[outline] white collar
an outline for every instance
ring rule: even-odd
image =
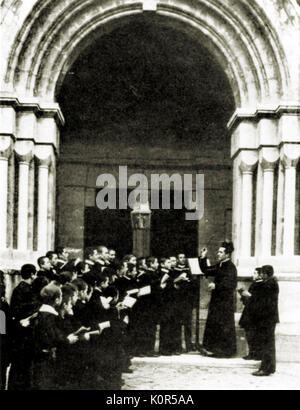
[[[55,308],[51,306],[46,304],[44,304],[40,307],[39,311],[42,312],[50,313],[55,315],[58,316],[58,312],[54,309]]]

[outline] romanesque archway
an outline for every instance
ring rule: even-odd
[[[233,239],[237,246],[235,256],[241,272],[258,263],[276,258],[277,265],[286,272],[294,272],[296,259],[294,255],[295,229],[295,191],[296,167],[299,156],[299,108],[298,101],[299,79],[297,75],[298,64],[292,54],[294,45],[291,39],[297,37],[299,22],[296,2],[290,0],[282,12],[278,1],[262,6],[260,1],[241,0],[224,2],[220,0],[138,2],[125,0],[120,2],[85,0],[78,1],[50,0],[42,2],[32,0],[16,3],[9,1],[3,2],[3,58],[8,64],[1,64],[1,114],[3,119],[1,133],[1,173],[5,176],[1,183],[0,192],[4,199],[0,210],[1,252],[4,263],[30,259],[34,251],[40,254],[53,245],[55,213],[54,204],[56,155],[59,149],[59,128],[63,123],[63,115],[56,101],[56,96],[66,74],[79,54],[102,34],[143,13],[154,13],[167,19],[174,27],[183,28],[191,36],[199,38],[223,68],[230,82],[235,101],[236,110],[228,126],[232,133],[231,154],[233,161]],[[272,254],[272,239],[274,235],[273,208],[273,188],[275,171],[279,161],[275,232],[275,254]],[[22,181],[18,186],[18,204],[28,203],[28,209],[18,206],[14,213],[10,205],[14,203],[13,172],[14,168]],[[254,207],[253,176],[257,172]],[[36,172],[32,164],[33,156],[36,160]],[[254,237],[254,256],[250,251]],[[12,152],[18,161],[15,167]],[[283,25],[288,18],[290,25]],[[33,211],[36,207],[36,221]]]

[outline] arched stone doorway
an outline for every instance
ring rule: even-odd
[[[150,174],[179,175],[183,181],[186,174],[192,174],[195,191],[196,173],[203,173],[205,180],[205,211],[202,221],[185,221],[185,209],[157,210],[152,209],[150,252],[158,256],[163,256],[183,252],[190,256],[197,255],[199,248],[208,244],[213,252],[222,238],[231,237],[232,175],[230,156],[230,137],[225,127],[234,109],[234,101],[228,80],[218,63],[198,40],[185,31],[174,27],[172,20],[152,13],[144,13],[103,35],[80,55],[66,76],[57,100],[65,116],[66,124],[61,133],[60,156],[58,171],[58,194],[57,237],[59,242],[78,248],[104,243],[117,249],[122,254],[132,252],[132,230],[130,220],[130,210],[112,210],[102,211],[96,208],[96,181],[98,175],[111,173],[119,181],[119,166],[127,166],[128,179],[135,172],[148,176],[150,190]]]
[[[65,77],[79,55],[100,36],[144,13],[151,13],[168,19],[176,27],[201,40],[214,59],[218,61],[230,83],[235,103],[235,111],[228,125],[231,135],[231,154],[233,170],[233,210],[232,237],[236,247],[235,258],[241,274],[255,265],[270,261],[282,272],[298,272],[299,256],[295,255],[295,236],[296,168],[299,157],[299,82],[297,57],[293,57],[295,45],[292,39],[298,39],[298,6],[291,0],[285,5],[283,17],[278,2],[266,3],[263,9],[259,1],[224,2],[220,0],[174,1],[144,2],[125,1],[119,2],[78,1],[50,0],[43,2],[32,0],[13,4],[7,0],[1,5],[6,11],[2,22],[4,46],[2,55],[7,64],[1,66],[1,125],[1,172],[4,176],[0,188],[2,202],[0,211],[1,251],[3,265],[12,266],[41,254],[53,247],[55,227],[55,183],[56,161],[59,156],[59,131],[65,120],[56,99]],[[277,181],[277,199],[275,204],[273,191],[275,177]],[[25,203],[25,208],[17,204]]]

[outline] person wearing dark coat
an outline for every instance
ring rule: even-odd
[[[160,280],[158,270],[158,259],[155,257],[149,257],[146,262],[148,267],[146,274],[146,282],[150,286],[151,290],[150,295],[142,296],[143,300],[142,299],[143,308],[142,306],[144,320],[142,324],[143,334],[143,347],[146,356],[151,356],[156,355],[155,350],[155,344],[157,324],[159,320],[160,313],[159,309],[160,299]]]
[[[28,318],[38,310],[38,303],[34,295],[32,284],[36,276],[36,269],[34,265],[26,264],[21,267],[21,274],[22,280],[13,291],[10,303],[11,314],[12,318],[11,333],[10,337],[12,358],[11,362],[11,366],[9,374],[8,387],[9,390],[28,390],[30,387],[30,367],[31,363],[30,358],[31,354],[30,331],[28,328],[21,325],[21,320]]]
[[[44,287],[41,291],[41,297],[43,304],[40,308],[36,317],[32,321],[31,325],[32,329],[32,334],[33,354],[31,372],[32,381],[31,388],[34,390],[52,390],[57,388],[57,371],[58,367],[56,357],[57,348],[61,346],[66,346],[77,342],[78,337],[73,334],[68,334],[61,331],[61,321],[57,309],[61,305],[62,297],[61,288],[51,283]]]
[[[161,306],[160,313],[161,311],[160,332],[160,354],[170,356],[168,355],[181,354],[181,324],[180,317],[178,314],[178,303],[180,299],[177,295],[181,292],[174,286],[174,279],[176,276],[173,269],[177,263],[175,258],[175,265],[172,267],[170,258],[163,258],[161,261],[161,279],[160,283],[161,291]]]
[[[102,268],[102,266],[99,262],[98,264],[99,258],[98,250],[96,248],[90,247],[91,248],[87,248],[85,252],[86,256],[85,262],[86,264],[89,268],[89,270],[86,274],[82,276],[85,281],[85,277],[88,277],[88,282],[90,283],[93,278],[94,283],[99,279],[97,278],[101,278]]]
[[[186,280],[179,281],[180,289],[180,310],[179,312],[181,324],[184,326],[184,334],[186,350],[188,352],[196,350],[192,338],[192,331],[193,309],[196,306],[197,286],[188,266],[185,254],[180,253],[177,257],[178,262],[176,268],[180,275],[182,274],[186,274]]]
[[[200,260],[200,266],[206,277],[213,276],[216,280],[208,285],[211,292],[211,297],[203,340],[203,354],[216,357],[233,357],[236,353],[236,336],[234,315],[235,309],[235,295],[237,284],[237,269],[230,259],[231,254],[233,251],[233,245],[229,242],[223,242],[217,253],[219,263],[213,266],[208,266],[207,259],[207,248],[202,249]]]
[[[69,258],[69,253],[66,248],[62,247],[58,247],[55,249],[55,253],[56,253],[58,258],[57,261],[57,271],[58,273],[63,270],[65,266],[68,262]]]
[[[88,346],[89,337],[85,339],[85,333],[89,330],[85,327],[85,331],[78,334],[79,329],[84,330],[84,321],[79,322],[79,317],[74,317],[73,305],[74,295],[76,291],[69,285],[64,285],[61,287],[62,295],[62,302],[59,309],[60,318],[58,321],[58,327],[62,335],[64,335],[65,339],[72,334],[78,336],[78,340],[74,344],[70,345],[66,343],[62,343],[57,347],[56,354],[56,389],[61,390],[68,390],[77,388],[81,388],[84,382],[82,376],[84,373],[84,360]],[[76,283],[80,285],[80,282],[73,281],[77,287]],[[80,306],[79,308],[82,315],[82,309]],[[75,306],[78,306],[77,301]]]
[[[88,320],[85,326],[90,327],[92,331],[98,331],[100,323],[110,322],[110,327],[103,330],[100,335],[93,336],[90,341],[90,356],[86,358],[87,364],[85,375],[86,387],[90,389],[106,390],[112,388],[115,382],[120,384],[120,378],[121,374],[120,369],[121,364],[115,359],[118,355],[118,345],[116,335],[117,331],[114,325],[115,313],[115,309],[112,310],[107,298],[104,296],[105,292],[109,285],[109,279],[104,270],[97,278],[92,295],[86,306]]]
[[[277,280],[274,276],[274,268],[270,265],[264,265],[262,268],[263,283],[262,284],[260,293],[257,299],[257,308],[253,316],[253,319],[257,325],[257,330],[259,343],[261,350],[261,362],[259,370],[252,374],[256,376],[267,376],[276,372],[276,359],[275,334],[276,324],[279,323],[278,300],[279,292],[279,288]]]
[[[253,277],[253,281],[248,290],[241,288],[238,291],[240,294],[244,307],[239,323],[240,327],[244,329],[247,342],[248,346],[248,355],[242,358],[248,360],[261,360],[261,349],[258,342],[259,342],[257,332],[257,324],[255,321],[254,317],[257,306],[259,296],[262,288],[263,280],[261,272],[261,268],[257,267],[254,271]]]
[[[13,316],[17,321],[30,316],[34,312],[36,307],[35,302],[33,297],[32,284],[36,276],[36,269],[34,265],[28,264],[24,264],[21,269],[21,274],[22,280],[13,290],[11,299],[10,303],[11,311]]]
[[[49,282],[54,281],[52,280],[57,280],[59,276],[57,274],[52,268],[52,265],[49,258],[45,256],[42,256],[38,258],[37,262],[40,268],[37,274],[38,277],[42,276],[47,278]]]
[[[136,280],[137,288],[141,289],[145,287],[150,287],[150,294],[141,296],[138,295],[137,303],[135,305],[132,312],[133,320],[132,338],[135,344],[134,351],[134,355],[141,356],[151,356],[155,355],[154,350],[157,315],[157,310],[156,306],[158,294],[157,294],[159,283],[157,272],[158,264],[158,259],[150,256],[147,260],[147,270],[139,268]]]

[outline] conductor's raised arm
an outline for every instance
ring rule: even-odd
[[[207,276],[215,276],[217,273],[218,265],[210,266],[208,264],[207,254],[208,252],[207,248],[203,248],[201,251],[199,259],[199,263],[201,270],[207,278]]]

